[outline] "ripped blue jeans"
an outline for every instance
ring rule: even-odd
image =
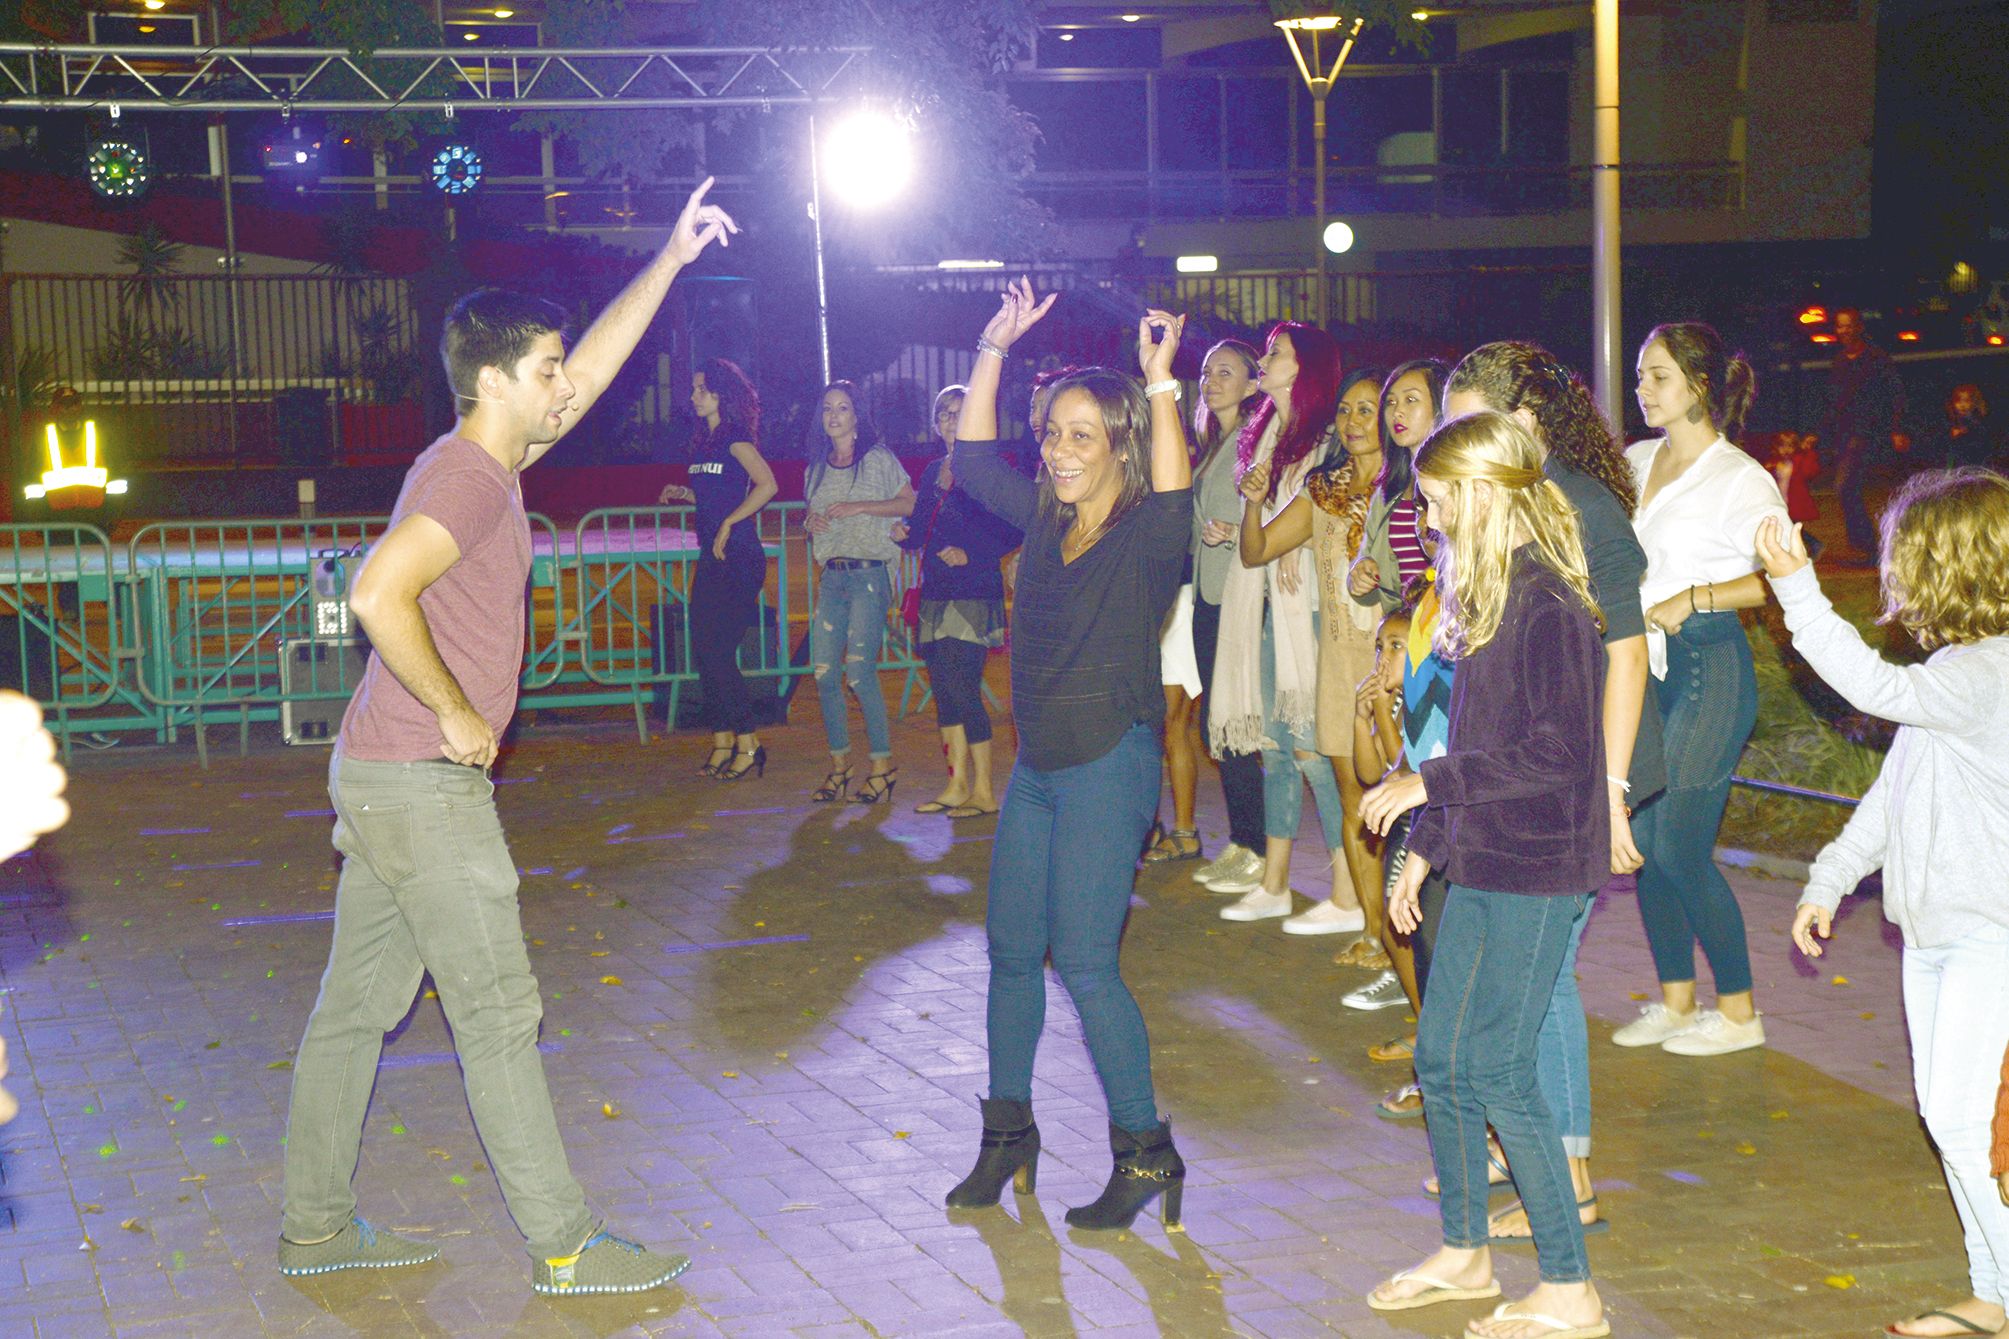
[[[889,718],[879,679],[878,665],[892,592],[892,571],[887,565],[859,568],[825,567],[821,573],[810,638],[810,658],[818,689],[828,748],[832,754],[848,753],[850,742],[843,686],[847,677],[860,703],[871,756],[877,760],[891,755]]]

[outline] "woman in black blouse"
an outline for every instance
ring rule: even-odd
[[[983,675],[989,651],[1004,644],[1006,624],[1001,559],[1020,543],[1020,533],[955,488],[956,425],[967,388],[951,385],[937,395],[935,419],[946,450],[942,459],[926,469],[911,518],[893,523],[892,536],[905,550],[922,552],[916,639],[928,671],[940,731],[950,764],[949,783],[936,797],[915,807],[917,813],[945,813],[954,820],[997,813],[991,766],[991,721],[983,699]]]
[[[1154,309],[1139,322],[1139,356],[1147,385],[1109,368],[1087,368],[1056,383],[1042,442],[1043,473],[1037,484],[1008,468],[997,452],[996,396],[1006,351],[1052,307],[1053,295],[1038,303],[1023,278],[1010,288],[983,333],[959,425],[958,484],[980,504],[1026,533],[1018,580],[1011,680],[1020,747],[996,833],[988,896],[990,1096],[982,1101],[984,1137],[976,1168],[947,1197],[952,1208],[995,1204],[1014,1173],[1021,1191],[1033,1190],[1040,1139],[1030,1106],[1034,1056],[1045,1016],[1044,962],[1049,954],[1075,1005],[1109,1105],[1114,1171],[1100,1198],[1065,1215],[1073,1227],[1122,1228],[1162,1192],[1166,1225],[1178,1225],[1184,1168],[1154,1101],[1146,1026],[1119,969],[1119,948],[1139,851],[1154,817],[1161,780],[1159,630],[1180,583],[1191,527],[1190,463],[1171,370],[1184,321]]]

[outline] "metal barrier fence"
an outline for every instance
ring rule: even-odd
[[[647,706],[660,695],[674,724],[685,687],[697,679],[687,607],[691,581],[699,556],[688,507],[606,508],[583,516],[573,534],[576,604],[558,640],[575,649],[579,674],[593,685],[626,692],[641,736],[647,738]],[[760,541],[772,562],[761,596],[755,628],[740,648],[740,671],[749,678],[774,680],[777,693],[786,693],[789,680],[811,675],[806,633],[817,599],[817,571],[808,558],[808,537],[801,524],[805,503],[772,504],[758,516]],[[905,672],[900,709],[905,712],[922,664],[907,628],[890,619],[881,647],[880,669]],[[908,556],[894,567],[893,607],[897,609],[906,588],[918,580],[918,560]]]
[[[121,695],[122,650],[114,591],[115,558],[112,543],[102,531],[87,525],[47,524],[0,527],[0,686],[11,686],[37,699],[54,718],[56,729],[66,731],[72,714],[105,707]]]
[[[346,698],[356,686],[360,657],[316,654],[314,649],[353,646],[356,635],[348,617],[344,560],[358,557],[388,524],[384,517],[299,521],[162,522],[145,526],[128,541],[123,576],[125,607],[130,614],[139,691],[160,710],[156,726],[171,741],[183,725],[195,728],[199,756],[208,758],[204,722],[219,712],[235,712],[243,743],[256,708]]]
[[[207,765],[207,726],[234,723],[245,751],[253,723],[279,721],[289,738],[328,738],[363,669],[361,632],[351,624],[346,597],[348,581],[367,546],[383,533],[387,517],[353,517],[295,521],[241,520],[150,523],[119,547],[93,526],[56,524],[0,526],[0,682],[41,702],[67,751],[76,735],[144,732],[165,743],[193,731],[199,759]],[[521,701],[525,708],[629,706],[644,740],[651,705],[666,705],[672,724],[685,687],[697,679],[686,602],[698,556],[687,507],[607,509],[589,514],[567,533],[534,513]],[[785,691],[792,680],[811,674],[805,635],[817,593],[798,502],[771,506],[759,518],[762,543],[771,560],[757,633],[742,649],[742,672]],[[920,661],[906,628],[889,619],[879,668],[905,673],[900,704],[904,712],[919,681]],[[896,565],[894,606],[919,573],[916,559]]]

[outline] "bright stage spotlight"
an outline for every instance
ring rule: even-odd
[[[847,205],[867,209],[882,206],[902,193],[912,176],[913,152],[909,131],[894,118],[880,111],[859,111],[834,124],[823,136],[821,170],[825,184]]]
[[[433,184],[444,193],[455,196],[471,193],[480,185],[484,165],[480,154],[471,146],[457,143],[445,146],[436,153],[431,164],[430,173]]]
[[[115,199],[131,199],[143,194],[151,184],[151,166],[144,149],[134,142],[126,139],[108,139],[93,144],[86,161],[88,180],[94,191],[104,197]]]

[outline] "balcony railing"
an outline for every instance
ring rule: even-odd
[[[1316,183],[1311,168],[1249,171],[1154,171],[1039,172],[1029,178],[1029,191],[1061,217],[1069,220],[1119,219],[1268,218],[1313,215]],[[1327,174],[1327,215],[1334,217],[1395,214],[1441,218],[1496,217],[1588,210],[1593,168],[1571,164],[1482,167],[1420,164],[1370,167],[1332,167]],[[1744,200],[1744,165],[1733,162],[1631,164],[1621,169],[1621,203],[1628,210],[1739,210]]]

